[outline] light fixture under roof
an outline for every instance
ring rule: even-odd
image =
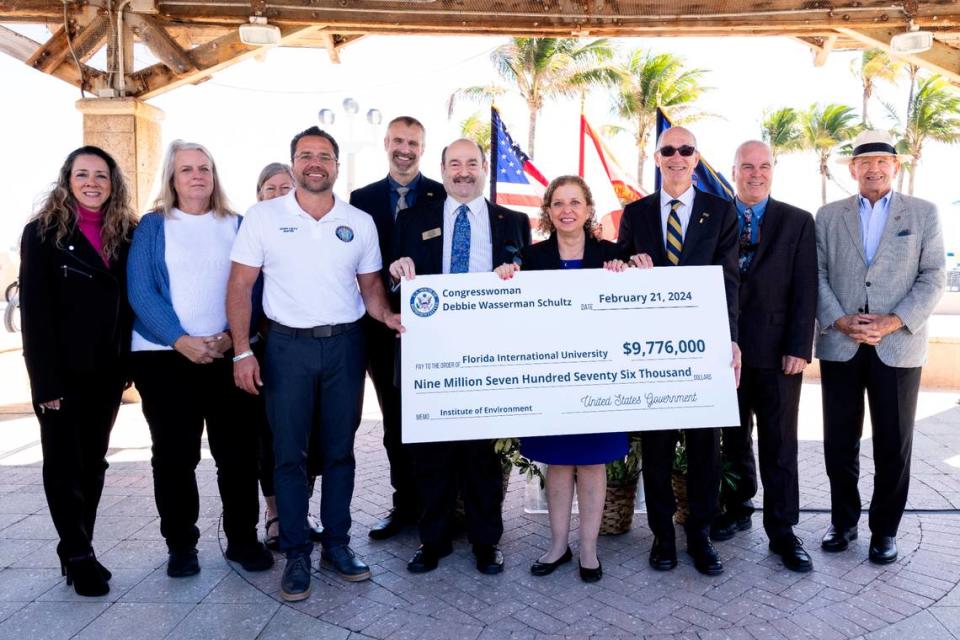
[[[933,33],[929,31],[923,31],[911,20],[909,24],[908,31],[893,36],[890,41],[890,48],[893,53],[904,54],[912,54],[925,52],[933,47]]]
[[[246,45],[255,46],[274,46],[280,43],[281,35],[281,31],[277,26],[268,24],[267,19],[261,16],[250,16],[249,23],[239,26],[239,34],[241,42]]]

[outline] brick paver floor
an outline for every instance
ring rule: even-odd
[[[107,484],[98,519],[96,545],[99,557],[114,573],[109,596],[80,599],[59,575],[54,536],[41,486],[37,424],[11,390],[0,391],[0,640],[167,638],[185,639],[376,638],[613,638],[900,639],[916,640],[960,638],[960,410],[957,392],[923,392],[915,445],[911,497],[898,540],[901,555],[897,563],[881,568],[866,561],[869,533],[863,520],[860,538],[847,552],[828,556],[819,549],[819,539],[828,523],[829,492],[822,462],[818,386],[804,386],[801,438],[802,515],[798,530],[813,558],[816,570],[804,575],[790,573],[768,551],[760,525],[718,545],[727,569],[719,578],[700,576],[681,552],[679,568],[663,574],[650,569],[646,559],[652,540],[641,513],[628,534],[600,539],[604,579],[593,585],[580,582],[574,562],[543,579],[531,576],[527,568],[549,545],[547,516],[523,512],[524,479],[513,476],[504,506],[506,571],[498,576],[483,576],[474,569],[468,543],[461,538],[436,572],[410,575],[405,567],[418,542],[413,530],[381,543],[368,540],[366,529],[387,511],[390,493],[378,413],[369,393],[357,445],[358,471],[354,504],[353,548],[372,566],[373,580],[350,584],[315,566],[313,592],[307,601],[289,606],[277,597],[282,559],[272,571],[251,575],[223,559],[215,471],[207,453],[198,474],[202,493],[200,559],[203,569],[197,577],[174,580],[164,574],[166,555],[153,502],[148,437],[138,405],[124,405],[112,440]],[[869,438],[864,443],[862,491],[868,500],[872,465]],[[0,373],[16,367],[5,353],[0,356]]]

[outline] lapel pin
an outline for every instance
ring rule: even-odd
[[[68,250],[72,251],[74,250],[74,246],[73,245],[69,245],[68,248]]]
[[[710,217],[710,213],[708,212],[703,212],[699,220],[699,224],[701,224]]]

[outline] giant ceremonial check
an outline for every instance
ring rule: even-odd
[[[522,272],[506,282],[493,273],[423,276],[401,283],[402,320],[406,330],[402,337],[402,433],[404,443],[523,436],[726,426],[739,424],[728,317],[720,266],[659,268],[615,273],[598,269]]]

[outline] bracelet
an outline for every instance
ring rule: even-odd
[[[238,362],[246,358],[253,356],[254,354],[252,350],[248,350],[234,356],[232,359],[234,363]]]

